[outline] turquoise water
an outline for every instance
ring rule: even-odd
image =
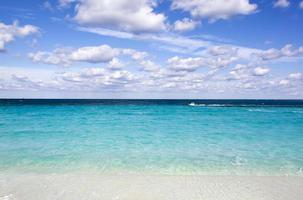
[[[105,173],[114,173],[125,172],[136,173],[141,172],[148,173],[181,174],[282,174],[303,175],[303,107],[278,107],[249,106],[239,107],[195,106],[183,105],[143,105],[139,104],[111,105],[78,104],[76,105],[0,105],[0,171],[7,171],[11,170],[33,172],[52,172],[84,170],[93,170]]]

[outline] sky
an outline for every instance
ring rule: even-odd
[[[303,0],[297,0],[29,0],[25,1],[11,0],[2,0],[0,6],[0,98],[161,98],[197,98],[286,99],[303,99]]]

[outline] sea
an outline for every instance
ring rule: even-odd
[[[0,173],[16,172],[29,173],[60,173],[80,171],[90,171],[107,174],[135,174],[200,175],[282,175],[303,176],[303,100],[222,100],[210,99],[206,100],[190,99],[167,100],[155,99],[138,100],[124,99],[0,99]]]

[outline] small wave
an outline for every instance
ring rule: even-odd
[[[223,107],[232,106],[228,104],[210,104],[206,106],[213,107]]]
[[[276,112],[269,109],[272,108],[288,107],[290,108],[293,107],[303,107],[303,105],[282,105],[282,104],[280,105],[260,103],[261,104],[255,103],[239,103],[235,102],[235,103],[230,102],[222,103],[218,102],[218,103],[203,102],[199,103],[192,102],[187,105],[192,106],[197,106],[216,107],[243,107],[250,108],[249,111],[253,111],[272,112]],[[297,111],[293,111],[299,113],[303,112],[300,110],[299,110]],[[265,109],[260,109],[263,108]]]
[[[276,111],[264,109],[247,109],[247,111],[252,112],[259,112],[272,113],[276,112]]]
[[[276,112],[283,113],[293,113],[302,114],[303,112],[303,111],[295,110],[296,111],[281,110],[275,110],[269,109],[263,108],[265,109],[255,108],[250,108],[245,110],[248,110],[246,111],[252,112],[256,112],[271,113],[278,113]]]

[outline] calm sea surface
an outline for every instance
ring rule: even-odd
[[[61,172],[83,170],[91,170],[103,173],[118,173],[122,172],[135,173],[182,174],[278,174],[303,175],[303,101],[249,100],[11,100],[0,100],[0,172],[12,171],[31,172]]]

